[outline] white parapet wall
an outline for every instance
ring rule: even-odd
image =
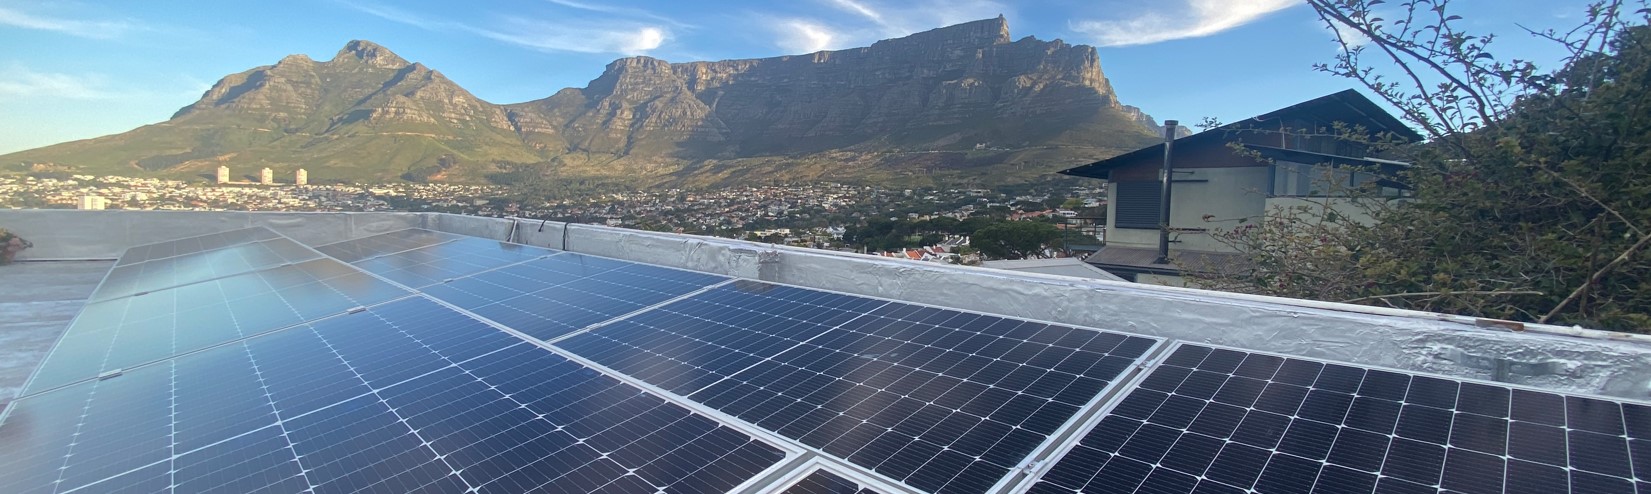
[[[1651,395],[1651,337],[1574,328],[1525,324],[1519,331],[1465,317],[1408,311],[946,265],[723,239],[536,220],[520,220],[427,213],[192,213],[112,211],[0,211],[0,228],[13,228],[37,245],[20,259],[77,258],[113,258],[128,246],[263,224],[312,245],[417,227],[745,278],[1220,345],[1460,377],[1496,380],[1546,389],[1644,399]]]

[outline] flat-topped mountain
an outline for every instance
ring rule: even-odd
[[[1027,38],[1011,40],[1006,21],[1001,17],[932,30],[859,48],[762,59],[675,63],[642,56],[617,59],[584,88],[567,88],[541,100],[499,106],[480,99],[433,69],[409,62],[371,41],[351,41],[330,60],[318,62],[300,54],[221,79],[195,103],[178,111],[170,120],[123,133],[0,156],[0,162],[23,163],[39,168],[128,174],[199,175],[225,165],[250,171],[268,166],[282,173],[303,166],[313,177],[355,180],[521,180],[543,175],[632,182],[702,184],[773,180],[918,178],[950,175],[1007,178],[1032,175],[1135,148],[1153,139],[1153,119],[1118,102],[1093,47]]]

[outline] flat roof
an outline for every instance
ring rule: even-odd
[[[352,477],[330,465],[384,464],[368,485],[456,490],[529,488],[771,492],[824,484],[886,492],[999,492],[1107,490],[1118,474],[1156,489],[1201,482],[1263,490],[1325,476],[1345,487],[1369,480],[1449,489],[1491,470],[1458,457],[1503,447],[1495,482],[1520,459],[1601,442],[1651,438],[1651,410],[1645,402],[1651,353],[1643,337],[1539,325],[1504,326],[1461,317],[892,260],[711,238],[562,223],[435,214],[199,213],[0,211],[0,221],[35,242],[22,267],[67,261],[115,264],[20,399],[0,414],[0,490],[18,490],[48,471],[66,489],[256,479],[215,488],[319,489]],[[1573,429],[1572,442],[1533,450],[1436,434],[1418,418],[1383,423],[1370,406],[1445,419],[1458,430],[1521,423]],[[1217,459],[1202,480],[1176,460],[1230,419],[1232,456],[1260,452],[1261,464]],[[1382,436],[1382,449],[1420,459],[1438,449],[1440,464],[1376,465],[1363,474],[1352,435]],[[1632,482],[1632,478],[1605,463],[1575,463],[1572,482]],[[462,439],[481,426],[509,444]],[[257,459],[235,465],[192,462],[226,455]],[[124,334],[170,334],[161,347]],[[337,424],[364,423],[383,434],[361,435]],[[371,436],[342,450],[323,446]]]

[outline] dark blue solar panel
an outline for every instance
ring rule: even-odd
[[[130,369],[119,376],[72,385],[19,400],[0,430],[0,492],[115,492],[299,492],[522,492],[541,489],[569,492],[703,492],[726,491],[780,462],[786,453],[749,436],[422,298],[410,298]]]
[[[191,254],[204,251],[221,249],[228,246],[279,238],[278,234],[264,227],[255,227],[210,234],[132,247],[125,252],[117,262],[118,266]]]
[[[285,238],[279,238],[175,257],[114,267],[91,297],[92,301],[102,301],[244,273],[279,265],[304,261],[321,257],[317,252]]]
[[[406,291],[330,259],[317,260],[218,279],[132,297],[88,304],[70,327],[26,388],[27,394],[94,377],[104,371],[125,368],[338,313],[354,307],[370,305],[408,295]]]
[[[1241,492],[1589,492],[1634,492],[1645,471],[1634,471],[1644,433],[1651,432],[1651,418],[1639,404],[1542,392],[1485,383],[1195,345],[1183,344],[1157,366],[1032,487],[1031,492]]]
[[[814,471],[785,490],[783,494],[877,494],[877,491],[863,487],[853,481],[824,469]]]
[[[738,281],[572,337],[557,344],[582,356],[923,490],[934,492],[984,492],[1000,480],[1156,344],[1156,340],[747,281]]]
[[[411,287],[421,287],[499,267],[550,255],[556,251],[517,244],[487,240],[470,237],[460,237],[454,240],[415,249],[362,259],[350,263],[361,269]]]
[[[453,241],[462,237],[461,236],[421,229],[406,229],[317,247],[316,250],[345,262],[350,263],[373,257],[401,252]]]
[[[539,339],[552,339],[703,288],[724,281],[726,277],[568,253],[557,255],[424,288],[426,293]]]

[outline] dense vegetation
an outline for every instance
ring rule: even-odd
[[[1205,275],[1198,281],[1211,288],[1640,332],[1651,331],[1651,263],[1644,251],[1651,238],[1651,75],[1651,34],[1645,5],[1621,0],[1599,2],[1588,8],[1586,21],[1574,30],[1531,33],[1559,44],[1571,53],[1560,70],[1542,71],[1530,62],[1491,53],[1493,38],[1464,31],[1466,20],[1450,13],[1447,0],[1418,1],[1386,6],[1381,0],[1308,0],[1333,30],[1344,51],[1320,70],[1355,80],[1402,112],[1402,117],[1429,137],[1426,143],[1382,145],[1388,153],[1413,165],[1400,179],[1412,185],[1413,201],[1361,200],[1375,223],[1361,223],[1328,208],[1271,215],[1221,232],[1221,237],[1250,256],[1248,269]]]

